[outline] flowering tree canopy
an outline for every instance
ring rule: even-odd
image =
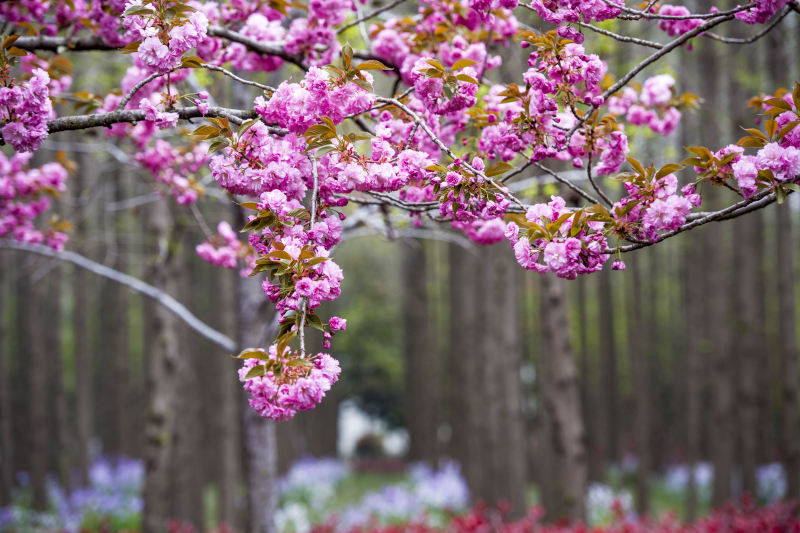
[[[645,126],[662,137],[674,133],[684,111],[700,104],[695,94],[677,92],[678,80],[662,73],[636,84],[636,75],[698,36],[745,44],[758,40],[798,6],[785,0],[759,0],[725,11],[698,13],[654,0],[636,9],[616,0],[423,0],[412,13],[398,0],[364,14],[358,0],[207,0],[12,0],[0,2],[0,16],[6,21],[0,56],[0,114],[2,141],[17,152],[11,158],[0,154],[0,236],[63,250],[70,225],[53,217],[45,230],[33,223],[49,209],[49,197],[65,189],[70,163],[64,158],[30,169],[30,155],[57,132],[103,127],[106,136],[131,139],[138,152],[134,158],[179,205],[191,206],[207,192],[198,176],[208,168],[216,183],[247,212],[245,243],[226,221],[196,249],[201,258],[223,268],[245,267],[243,275],[264,275],[261,288],[279,312],[278,335],[271,347],[242,350],[240,378],[260,416],[283,421],[314,407],[337,380],[341,370],[336,359],[306,347],[305,327],[321,329],[327,350],[335,332],[346,328],[346,319],[319,317],[320,304],[338,298],[343,274],[330,253],[342,239],[347,204],[404,210],[416,226],[426,220],[449,224],[479,245],[508,240],[520,267],[569,279],[600,270],[611,259],[611,269],[625,270],[620,254],[656,243],[705,223],[736,217],[800,191],[800,85],[756,97],[752,103],[764,112],[763,129],[753,128],[735,145],[714,148],[688,147],[690,158],[658,168],[646,167],[630,154],[625,125]],[[129,55],[131,63],[117,90],[105,95],[69,91],[72,81],[66,53],[100,49]],[[196,68],[221,73],[227,81],[257,87],[261,92],[248,108],[221,108],[191,80]],[[583,47],[585,31],[655,50],[628,72],[610,73],[604,60]],[[549,202],[526,206],[507,185],[533,165],[574,193],[578,205],[554,195]],[[520,47],[530,54],[519,80],[494,85],[486,76],[503,62],[491,49]],[[656,22],[669,39],[663,44],[618,34],[591,24],[612,19]],[[725,186],[742,199],[719,211],[699,212],[707,186]],[[272,87],[242,78],[240,73],[276,71],[288,63],[302,73]],[[722,38],[710,30],[734,20],[764,27],[748,39]],[[560,160],[585,171],[591,189],[582,188],[545,165]],[[517,21],[518,10],[529,10],[556,29],[542,33]],[[600,185],[600,176],[623,183],[625,194],[614,203]],[[52,103],[74,102],[74,115],[57,117]],[[689,166],[692,180],[681,186],[675,173]],[[181,122],[193,119],[205,121],[190,131]],[[296,337],[300,350],[289,348]]]

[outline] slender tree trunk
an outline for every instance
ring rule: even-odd
[[[0,452],[1,456],[0,463],[0,508],[11,504],[11,493],[15,469],[12,426],[11,383],[9,372],[6,330],[5,325],[5,274],[8,263],[6,254],[0,254]]]
[[[50,318],[48,332],[47,352],[52,364],[51,383],[55,405],[53,406],[55,414],[55,468],[58,475],[60,485],[69,492],[71,487],[70,473],[71,467],[69,440],[69,419],[67,398],[64,381],[64,371],[61,332],[61,304],[62,282],[62,267],[56,267],[49,276],[49,292],[50,296],[48,304]]]
[[[567,517],[577,520],[585,520],[585,508],[584,499],[588,475],[585,443],[586,437],[581,408],[576,365],[572,356],[569,337],[569,326],[565,282],[550,273],[542,277],[542,304],[543,344],[550,349],[542,351],[541,364],[543,373],[542,380],[543,385],[542,398],[543,408],[547,410],[548,431],[550,435],[558,469],[555,507],[547,516],[553,519]]]
[[[614,314],[613,310],[610,269],[605,268],[598,273],[599,291],[600,361],[601,383],[601,394],[599,401],[601,416],[601,433],[604,438],[600,444],[603,451],[602,456],[605,463],[609,462],[619,464],[620,460],[620,450],[618,433],[617,408],[617,366],[613,319]]]
[[[48,463],[48,372],[48,356],[45,336],[39,333],[41,320],[45,310],[44,301],[44,280],[33,281],[29,275],[25,282],[31,284],[29,305],[27,309],[29,314],[27,318],[31,332],[30,346],[31,350],[28,365],[29,384],[30,426],[31,430],[28,436],[32,463],[33,509],[39,511],[45,511],[47,507],[46,478]]]
[[[736,236],[735,243],[736,302],[737,322],[734,332],[737,336],[736,345],[739,366],[738,387],[738,402],[739,420],[738,427],[741,459],[743,490],[752,495],[756,494],[756,468],[759,421],[758,396],[758,384],[759,369],[766,355],[763,345],[763,310],[757,307],[760,274],[759,263],[762,257],[754,247],[759,237],[756,233],[757,228],[753,219],[762,214],[754,212],[753,216],[738,218],[734,223]]]
[[[703,297],[703,288],[705,284],[705,270],[703,262],[702,240],[694,233],[687,236],[683,259],[684,311],[684,329],[688,340],[686,357],[687,367],[686,385],[687,395],[687,423],[687,461],[689,473],[686,508],[686,520],[692,522],[697,516],[697,488],[694,469],[700,459],[700,454],[702,425],[703,369],[702,360],[707,355],[705,347],[706,341],[704,337],[706,333],[702,325],[706,313],[705,308],[707,302]]]
[[[787,499],[800,499],[800,431],[798,426],[798,355],[796,333],[796,324],[794,271],[792,254],[794,249],[791,231],[791,211],[787,203],[777,208],[777,251],[779,324],[779,336],[782,376],[782,402],[784,465],[787,476]]]
[[[88,485],[89,458],[89,442],[91,437],[92,417],[92,395],[91,360],[88,333],[88,292],[87,273],[85,269],[75,267],[74,272],[74,308],[73,315],[74,323],[75,353],[76,397],[76,417],[78,453],[77,457],[80,476],[80,484],[84,487]],[[78,210],[75,239],[78,244],[76,252],[85,254],[85,248],[82,244],[86,238],[86,228],[85,215]],[[75,180],[76,185],[75,198],[83,199],[86,186],[85,164],[82,164]],[[88,156],[84,156],[81,163],[88,163]]]
[[[241,477],[241,432],[240,415],[241,403],[240,399],[241,391],[237,376],[238,362],[226,356],[232,354],[215,354],[215,361],[217,368],[217,377],[220,389],[220,404],[218,412],[220,423],[221,453],[220,520],[238,531],[239,522],[236,510],[236,499]],[[223,270],[218,273],[220,282],[219,287],[219,295],[221,302],[221,330],[232,338],[237,337],[236,306],[237,270]]]
[[[173,491],[174,511],[171,517],[190,523],[198,530],[203,530],[203,499],[204,477],[208,465],[203,465],[201,451],[198,443],[203,439],[200,419],[201,393],[198,382],[197,369],[199,364],[197,343],[193,333],[185,324],[181,323],[178,330],[180,341],[181,356],[179,362],[178,382],[179,394],[177,401],[178,416],[176,423],[175,456],[173,467]],[[191,310],[196,312],[193,291],[196,281],[195,270],[186,258],[181,253],[182,275],[178,281],[179,289],[179,300]],[[181,240],[175,243],[183,250],[189,248],[189,240],[183,231],[186,228],[180,228]],[[171,204],[173,220],[177,220],[180,215],[179,206]]]
[[[629,255],[628,262],[630,273],[628,315],[629,353],[633,379],[634,396],[636,405],[635,420],[635,438],[638,463],[636,475],[636,509],[639,514],[647,514],[649,507],[649,479],[652,467],[651,446],[650,409],[651,401],[648,362],[648,352],[645,347],[646,332],[644,327],[641,282],[641,254],[634,253]]]
[[[146,473],[144,495],[143,533],[159,533],[165,530],[170,506],[170,483],[171,465],[174,448],[175,428],[178,404],[178,384],[180,380],[178,373],[181,369],[180,335],[178,319],[163,306],[155,306],[153,310],[153,332],[155,339],[152,352],[149,357],[148,380],[148,407],[145,429],[145,455]],[[168,253],[168,243],[172,241],[174,225],[165,199],[154,203],[150,217],[151,230],[158,242],[161,253],[154,277],[155,286],[171,295],[178,295],[180,279],[186,273],[180,258]]]
[[[450,358],[449,362],[450,380],[450,402],[452,437],[452,447],[454,458],[459,462],[471,492],[476,495],[481,483],[480,396],[474,392],[478,390],[478,367],[480,356],[477,349],[478,335],[477,309],[479,302],[476,289],[477,265],[477,258],[474,252],[451,243],[449,247],[450,287]]]
[[[403,248],[404,310],[405,317],[406,419],[410,442],[408,458],[414,461],[423,461],[435,467],[438,457],[438,441],[437,437],[438,415],[438,372],[437,351],[433,338],[428,307],[426,253],[423,242],[419,240],[407,240]]]

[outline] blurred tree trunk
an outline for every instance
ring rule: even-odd
[[[432,466],[436,465],[438,457],[438,374],[437,348],[433,339],[428,306],[426,252],[422,241],[413,239],[404,240],[403,255],[403,268],[405,341],[406,423],[410,441],[408,459],[414,461],[423,461]]]
[[[33,494],[33,509],[40,512],[47,510],[46,478],[48,463],[48,389],[49,363],[45,336],[41,332],[43,318],[46,314],[44,302],[44,297],[46,280],[33,280],[29,274],[23,282],[30,284],[30,299],[27,309],[28,315],[26,319],[29,325],[30,341],[30,352],[27,362],[29,382],[30,430],[28,436],[32,463],[31,482]]]
[[[600,417],[600,434],[604,437],[600,443],[603,461],[606,466],[610,463],[619,464],[621,449],[619,443],[617,413],[617,370],[616,351],[614,335],[612,291],[610,273],[610,268],[604,268],[598,273],[599,293],[600,363],[601,382],[599,403]]]
[[[597,402],[594,396],[593,382],[590,375],[589,358],[587,309],[588,301],[586,293],[588,281],[586,276],[579,276],[577,280],[578,318],[578,325],[580,341],[580,367],[579,372],[581,403],[581,408],[584,418],[588,467],[588,475],[590,480],[600,480],[602,476],[602,459],[598,460],[597,454],[590,451],[596,448],[597,438],[595,428],[596,418],[589,416]]]
[[[203,498],[204,478],[209,466],[203,464],[201,452],[202,432],[200,417],[201,393],[198,381],[197,368],[200,363],[198,356],[198,348],[194,332],[181,322],[178,329],[180,350],[179,369],[177,376],[179,393],[177,401],[177,409],[180,414],[177,418],[175,432],[175,456],[173,464],[173,492],[174,512],[172,517],[191,523],[198,531],[203,529]],[[181,249],[179,253],[182,266],[182,274],[178,281],[178,299],[193,312],[197,312],[193,294],[197,284],[195,269],[185,255],[191,240],[185,232],[187,228],[181,226],[175,229],[180,235],[180,240],[174,239],[172,245]],[[179,220],[181,207],[170,201],[173,220]]]
[[[737,337],[735,344],[738,358],[738,427],[742,474],[742,489],[752,495],[756,494],[756,469],[759,421],[758,389],[759,370],[766,354],[764,347],[763,322],[764,310],[757,307],[760,275],[759,262],[762,257],[755,218],[761,217],[760,211],[746,217],[740,217],[734,221],[734,230],[736,235],[734,253],[737,321],[734,330]]]
[[[221,446],[220,521],[228,525],[235,530],[241,530],[236,511],[236,499],[241,477],[241,448],[240,401],[241,389],[239,385],[237,372],[239,363],[227,356],[236,354],[214,353],[214,359],[220,391],[220,404],[217,414],[220,420]],[[221,331],[232,338],[237,338],[236,305],[237,270],[218,269],[219,285],[217,293],[220,299]]]
[[[0,254],[0,452],[2,458],[0,462],[0,508],[11,504],[11,492],[15,470],[15,458],[13,445],[11,391],[10,369],[8,363],[8,346],[5,323],[5,309],[6,305],[5,290],[5,275],[8,263],[7,254]]]
[[[88,286],[86,269],[74,268],[74,317],[76,394],[76,417],[78,453],[77,457],[80,476],[80,484],[84,487],[88,485],[89,458],[89,442],[91,437],[92,419],[92,390],[91,357],[89,345],[88,318]],[[74,194],[79,202],[74,218],[77,218],[75,236],[76,252],[85,256],[86,225],[86,216],[81,207],[80,202],[87,197],[86,168],[90,165],[89,154],[80,154],[80,167],[75,179],[76,188]]]
[[[702,252],[702,239],[700,235],[691,232],[683,239],[686,244],[683,255],[684,327],[688,341],[686,358],[687,370],[686,380],[687,400],[687,439],[687,462],[689,469],[686,520],[693,521],[697,516],[697,487],[694,475],[694,469],[700,459],[701,434],[702,428],[703,366],[702,361],[707,352],[703,320],[707,315],[705,307],[708,301],[704,299],[703,290],[706,275]]]
[[[481,325],[478,345],[481,352],[481,361],[479,378],[482,383],[481,399],[482,409],[482,448],[481,465],[482,497],[491,505],[507,500],[512,506],[511,516],[518,517],[525,514],[525,447],[521,407],[519,324],[517,306],[516,264],[511,264],[514,258],[499,246],[485,246],[480,249],[480,308],[479,321]]]
[[[567,517],[577,520],[585,520],[585,496],[587,480],[587,461],[585,445],[586,436],[581,409],[576,366],[572,357],[569,335],[569,325],[565,282],[549,273],[541,278],[542,286],[541,300],[542,304],[543,344],[550,349],[542,351],[541,361],[543,390],[541,401],[547,412],[548,432],[551,439],[557,468],[554,509],[548,510],[548,519]]]
[[[779,315],[778,322],[780,350],[782,365],[782,404],[784,465],[787,476],[787,486],[786,499],[800,499],[800,445],[798,425],[798,355],[796,335],[795,292],[793,259],[792,255],[794,248],[791,231],[792,215],[789,203],[777,207],[777,251],[778,297]]]
[[[735,448],[734,395],[732,344],[730,336],[728,268],[729,262],[724,244],[725,226],[720,224],[711,224],[703,228],[703,233],[708,275],[705,284],[707,307],[705,323],[710,341],[709,367],[710,405],[709,427],[711,439],[710,445],[715,472],[712,495],[712,505],[718,506],[731,497],[731,483]],[[700,79],[700,95],[705,101],[717,103],[720,90],[717,46],[712,41],[703,41],[697,58],[703,73]],[[723,111],[713,104],[703,108],[700,123],[701,142],[716,147],[721,139],[721,130],[717,114]],[[706,187],[703,203],[713,210],[722,206],[721,192],[715,187]],[[703,7],[709,2],[701,2]]]
[[[71,472],[68,404],[64,381],[64,371],[61,329],[61,302],[63,266],[56,266],[48,277],[50,299],[49,304],[49,321],[47,333],[47,350],[51,363],[50,376],[54,402],[52,408],[55,415],[53,450],[55,458],[54,468],[58,475],[59,483],[68,493],[71,488],[70,472]]]
[[[148,409],[145,428],[145,457],[146,473],[144,493],[143,533],[158,533],[166,530],[170,501],[170,484],[171,464],[173,459],[176,418],[182,414],[177,411],[180,378],[179,373],[182,369],[179,325],[177,317],[162,306],[155,306],[152,313],[154,341],[150,356],[148,372]],[[169,245],[173,240],[174,223],[167,203],[172,199],[163,199],[154,203],[150,216],[151,232],[155,237],[159,247],[159,257],[154,276],[154,285],[170,295],[179,296],[180,278],[186,275],[185,263],[179,251]],[[193,465],[183,465],[185,469]]]
[[[629,284],[628,317],[629,355],[633,378],[634,398],[636,406],[635,417],[635,440],[638,463],[636,475],[636,511],[641,515],[649,511],[649,479],[652,468],[651,446],[650,409],[651,402],[648,361],[648,352],[645,346],[645,341],[648,337],[643,318],[641,267],[641,253],[630,253],[627,258],[630,272]]]
[[[479,373],[480,355],[478,349],[478,330],[477,309],[480,304],[476,288],[478,260],[476,256],[477,251],[468,250],[456,244],[449,244],[450,339],[450,403],[453,457],[460,463],[462,471],[472,494],[477,494],[481,485],[481,460],[480,417],[481,397],[475,392],[480,390]]]

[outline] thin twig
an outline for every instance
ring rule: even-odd
[[[195,202],[190,203],[190,208],[200,227],[207,239],[211,239],[214,235],[211,231],[198,207]]]
[[[375,10],[363,16],[359,16],[357,20],[351,22],[342,27],[337,30],[337,35],[356,25],[364,22],[364,21],[374,17],[381,13],[399,5],[407,0],[395,0],[395,1],[382,7]]]
[[[139,90],[147,84],[159,77],[165,75],[160,73],[155,73],[142,80],[138,83],[125,95],[116,108],[117,112],[123,110],[127,104]]]
[[[720,36],[711,32],[704,33],[703,36],[728,44],[748,44],[756,41],[768,33],[786,17],[792,9],[791,5],[785,8],[780,15],[780,16],[775,19],[766,27],[754,35],[748,38],[728,38]]]
[[[604,29],[599,28],[591,24],[585,23],[579,21],[576,23],[583,27],[590,29],[595,32],[612,38],[621,42],[627,42],[657,49],[661,49],[664,45],[654,42],[627,36],[620,35]],[[530,6],[522,4],[525,8]]]
[[[600,204],[600,201],[595,198],[584,190],[558,175],[556,172],[544,166],[538,162],[534,162],[533,164],[545,172],[553,176],[556,180],[565,185],[584,198],[591,202],[595,204]]]
[[[655,13],[650,13],[629,8],[623,5],[617,4],[609,0],[602,0],[611,7],[619,9],[622,11],[636,16],[637,20],[643,18],[647,19],[676,20],[703,19],[712,19],[721,16],[733,15],[739,12],[744,11],[756,6],[756,2],[749,3],[743,6],[739,6],[731,10],[705,14],[675,15],[662,15]]]
[[[610,199],[601,189],[596,183],[593,176],[591,167],[592,163],[592,153],[589,154],[587,169],[587,176],[589,181],[593,188],[600,196],[609,206],[613,206],[613,203]]]
[[[238,76],[222,67],[203,62],[202,67],[206,69],[220,72],[240,83],[247,85],[254,86],[267,91],[274,92],[277,90],[272,87],[255,82],[254,81],[246,80]]]

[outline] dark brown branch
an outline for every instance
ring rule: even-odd
[[[395,0],[395,1],[380,8],[376,9],[369,13],[343,26],[337,30],[337,35],[358,24],[369,19],[374,17],[383,12],[393,8],[407,0]]]
[[[704,36],[727,44],[748,44],[756,41],[768,33],[783,20],[794,7],[795,7],[793,3],[784,8],[783,12],[766,27],[754,35],[748,38],[726,38],[710,32],[705,33]]]

